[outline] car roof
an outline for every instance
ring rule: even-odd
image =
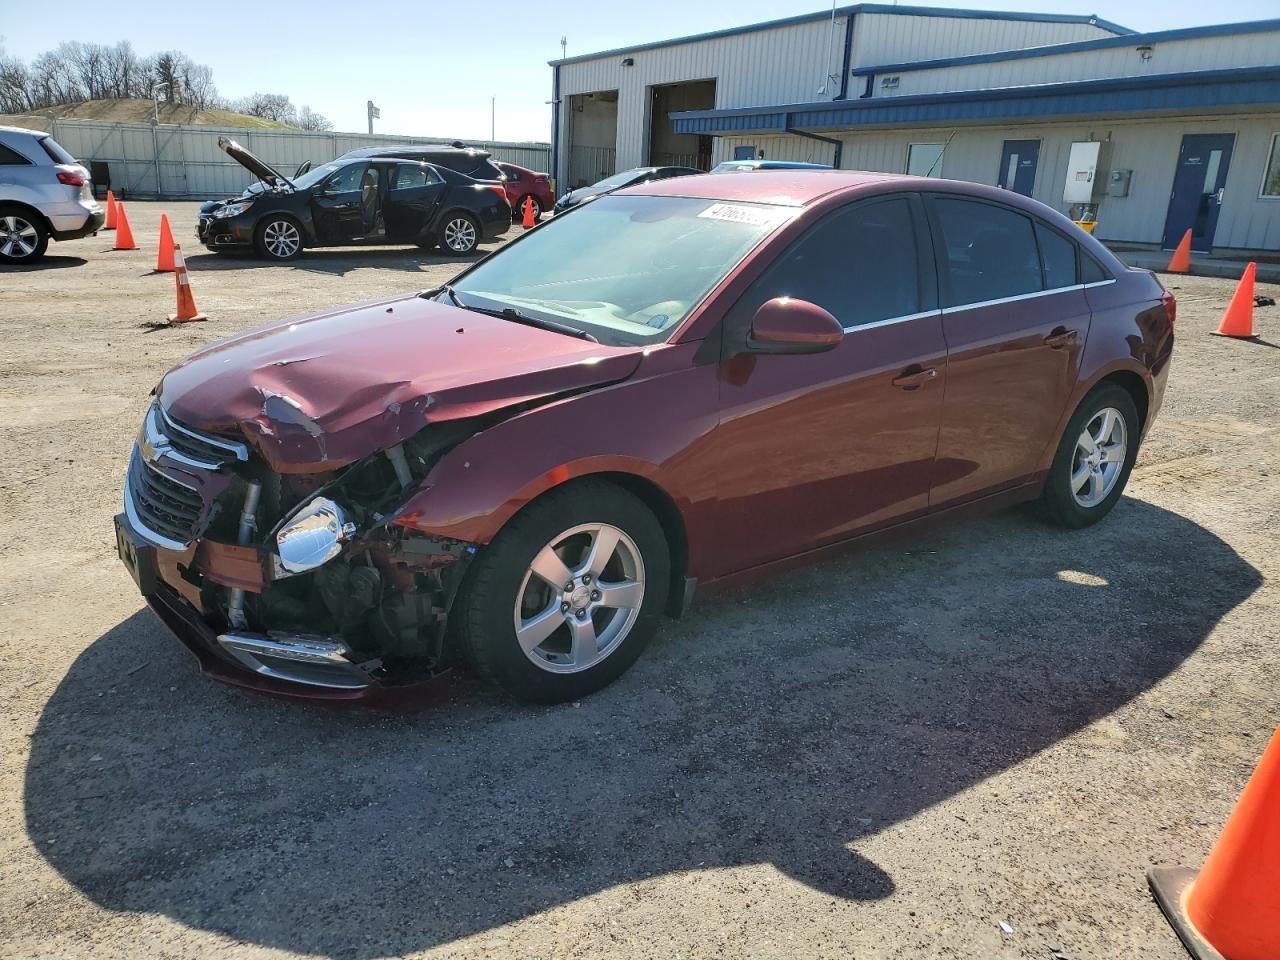
[[[35,137],[45,137],[50,135],[43,131],[13,126],[0,126],[0,133],[9,133],[29,135]]]
[[[757,177],[731,173],[709,174],[650,182],[618,191],[622,195],[643,195],[684,196],[707,199],[748,201],[793,206],[803,206],[831,193],[849,188],[891,181],[918,182],[923,179],[900,174],[837,170],[801,170],[774,170]]]
[[[362,148],[348,152],[351,154],[368,157],[377,156],[387,156],[396,157],[407,153],[420,154],[453,155],[475,157],[479,156],[488,157],[489,153],[481,148],[463,147],[454,147],[449,145],[407,144],[398,146]]]

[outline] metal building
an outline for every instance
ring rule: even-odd
[[[1194,250],[1280,251],[1280,20],[1138,34],[1097,18],[861,4],[818,14],[554,62],[555,168],[562,185],[574,186],[627,167],[671,162],[703,167],[734,157],[808,160],[845,168],[926,174],[989,183],[1028,194],[1078,219],[1096,219],[1096,235],[1107,241],[1170,246],[1192,228]]]

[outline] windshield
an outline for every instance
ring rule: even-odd
[[[587,189],[594,189],[598,188],[609,189],[615,189],[632,183],[637,180],[643,175],[643,171],[630,170],[619,173],[599,181]]]
[[[329,163],[313,169],[292,180],[295,187],[301,190],[308,189],[341,168],[344,164],[334,163]]]
[[[692,309],[766,236],[795,213],[792,207],[680,197],[609,195],[552,220],[525,239],[485,259],[452,285],[463,304],[495,309],[511,308],[535,318],[539,316],[590,333],[604,343],[637,344],[665,341]]]

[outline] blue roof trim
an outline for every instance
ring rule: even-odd
[[[897,73],[1068,54],[1095,50],[1172,41],[1252,34],[1280,30],[1280,19],[1266,20],[1178,29],[1146,33],[1131,33],[1125,36],[1107,37],[998,52],[855,68],[850,75],[857,76],[886,73]]]
[[[866,3],[834,8],[835,17],[869,13],[883,13],[915,16],[954,17],[964,19],[992,19],[1018,21],[1092,24],[1117,34],[1133,34],[1130,29],[1092,15],[1003,12],[986,10],[952,9],[921,6],[898,6],[876,3]],[[804,23],[831,19],[834,11],[828,10],[664,40],[617,48],[549,61],[550,66],[570,64],[689,43],[745,34]]]
[[[876,125],[990,121],[1014,118],[1034,118],[1178,110],[1261,104],[1280,105],[1280,65],[1167,74],[1150,77],[1117,78],[850,101],[827,101],[747,108],[669,113],[678,134],[722,134],[738,132],[787,132],[789,128],[814,130]]]

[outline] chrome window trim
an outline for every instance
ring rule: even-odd
[[[1069,286],[1056,288],[1007,297],[943,307],[942,311],[944,315],[975,309],[1039,298],[1050,295],[1085,289],[1082,283]]]
[[[150,469],[139,453],[136,443],[131,457],[130,466],[127,474],[123,500],[126,514],[131,525],[136,532],[154,545],[176,551],[185,551],[193,541],[180,542],[165,536],[149,528],[141,519],[134,505],[131,478],[135,465],[140,469]],[[167,479],[194,492],[199,492],[190,486],[165,475]]]
[[[842,327],[846,334],[858,331],[891,325],[908,321],[941,315],[942,311],[937,309],[895,317],[863,324],[859,324]]]
[[[1084,289],[1088,289],[1113,284],[1117,282],[1116,278],[1110,278],[1105,280],[1092,282],[1082,285]]]
[[[166,425],[198,441],[226,450],[234,455],[237,461],[248,461],[248,449],[246,444],[226,440],[186,428],[171,418],[159,402],[153,406],[158,410]]]

